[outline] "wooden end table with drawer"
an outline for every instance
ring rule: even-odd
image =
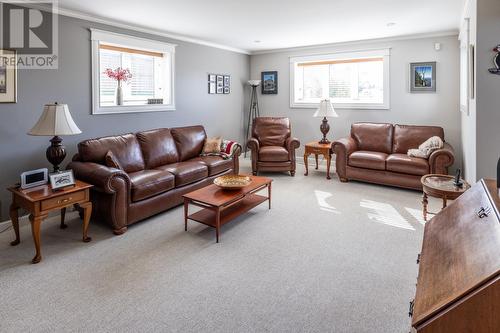
[[[316,165],[315,169],[318,170],[318,155],[323,155],[327,162],[327,174],[326,178],[331,180],[330,173],[331,158],[332,156],[331,143],[325,144],[320,143],[316,141],[310,142],[305,145],[304,159],[305,169],[306,170],[304,174],[306,177],[308,174],[308,159],[309,155],[314,154],[315,156]]]
[[[12,187],[7,189],[12,193],[12,202],[10,208],[10,215],[16,239],[10,243],[13,246],[18,245],[20,241],[18,214],[19,208],[24,208],[30,213],[29,217],[36,251],[35,257],[31,260],[34,265],[41,261],[40,226],[42,221],[48,216],[49,212],[57,210],[61,212],[61,218],[60,229],[66,228],[65,219],[66,208],[75,205],[83,212],[83,242],[88,242],[92,239],[87,236],[87,232],[92,210],[92,206],[89,190],[93,185],[80,181],[76,180],[76,184],[73,186],[53,191],[50,185],[43,185],[27,189],[22,189],[18,187]]]

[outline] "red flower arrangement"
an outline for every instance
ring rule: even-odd
[[[114,70],[107,68],[103,73],[107,75],[110,78],[119,82],[117,83],[121,85],[121,81],[126,82],[132,78],[132,74],[131,74],[129,69],[128,68],[124,69],[120,67],[119,67]]]

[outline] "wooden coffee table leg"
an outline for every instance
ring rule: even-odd
[[[428,198],[426,193],[424,192],[422,197],[423,213],[423,217],[424,221],[427,221],[427,214]]]
[[[308,158],[309,154],[305,153],[304,155],[304,159],[305,171],[304,176],[307,176],[308,174]]]
[[[18,208],[13,202],[10,207],[10,216],[13,227],[15,234],[16,239],[9,244],[12,246],[19,245],[20,241],[19,225],[18,218]]]
[[[446,208],[447,206],[447,200],[446,196],[443,196],[442,200],[443,202],[442,209]]]
[[[184,217],[185,227],[185,231],[187,231],[188,209],[189,204],[189,200],[186,198],[184,198]]]
[[[269,209],[271,209],[271,183],[269,183],[267,187],[268,187],[268,197]]]
[[[216,215],[216,243],[219,243],[220,225],[220,209],[218,206],[215,211]]]

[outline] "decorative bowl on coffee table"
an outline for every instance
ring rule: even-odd
[[[223,175],[225,176],[221,176],[214,179],[214,184],[222,188],[222,189],[233,190],[237,190],[242,188],[250,184],[252,179],[248,176],[240,175]]]

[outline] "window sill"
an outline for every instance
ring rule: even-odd
[[[358,103],[332,103],[335,110],[336,109],[353,109],[376,110],[386,110],[390,109],[390,105],[388,103],[384,104],[380,104]],[[291,103],[289,108],[308,109],[318,109],[318,103]]]
[[[96,115],[103,114],[114,114],[133,113],[154,112],[158,112],[175,111],[175,105],[132,105],[128,106],[119,106],[95,107],[92,114]]]

